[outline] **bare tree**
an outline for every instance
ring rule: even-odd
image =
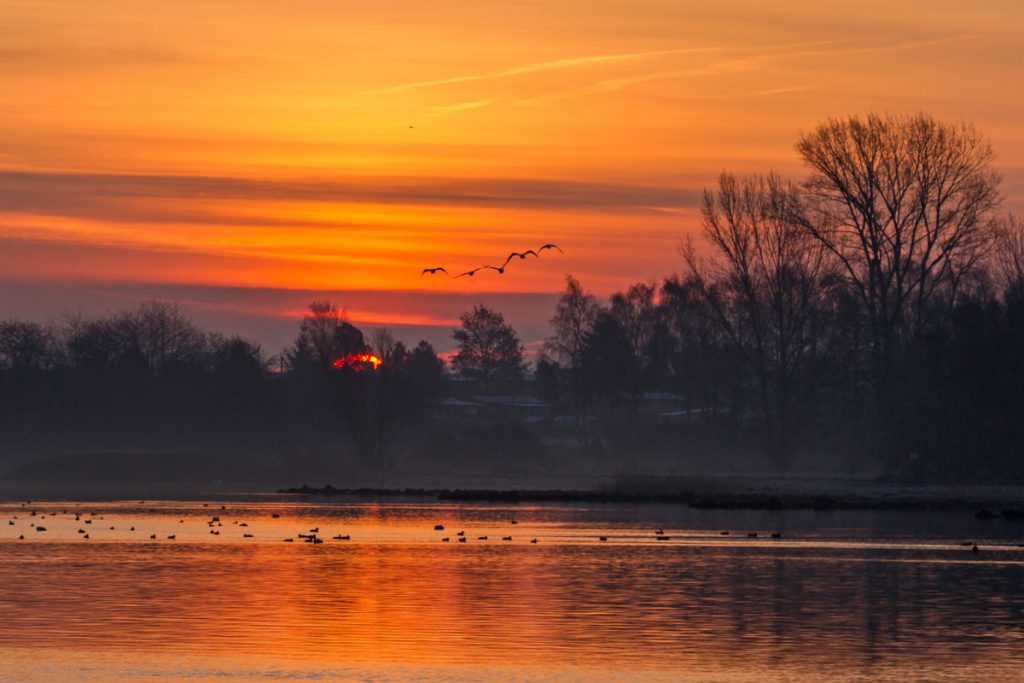
[[[773,175],[738,180],[730,174],[721,175],[718,191],[705,190],[702,214],[704,234],[715,256],[702,262],[691,241],[682,249],[691,277],[715,313],[718,322],[751,367],[757,380],[763,413],[770,427],[773,453],[783,465],[792,445],[798,377],[813,343],[813,329],[824,303],[827,266],[824,248],[804,230],[803,207],[800,188]]]
[[[618,321],[628,336],[635,355],[641,359],[646,358],[650,349],[652,341],[655,336],[659,311],[656,301],[657,288],[654,284],[636,283],[629,287],[625,293],[617,292],[610,299],[610,312]]]
[[[42,371],[53,366],[58,356],[58,343],[53,330],[37,323],[12,320],[0,321],[0,371],[19,373]]]
[[[544,350],[567,368],[570,376],[573,408],[583,441],[587,440],[586,430],[587,394],[582,372],[583,356],[586,341],[600,310],[597,300],[593,295],[585,292],[580,282],[569,274],[566,279],[566,289],[556,305],[555,313],[551,320],[553,335],[545,341]]]
[[[452,361],[453,367],[466,377],[480,380],[483,390],[488,392],[495,383],[508,382],[521,379],[525,371],[524,348],[513,328],[506,323],[502,314],[479,304],[473,310],[460,316],[461,326],[452,333],[459,351]]]
[[[404,346],[397,342],[392,332],[387,327],[383,327],[373,330],[370,335],[369,345],[372,352],[379,358],[386,363],[391,361],[396,352],[400,349],[404,350]]]
[[[309,312],[300,322],[300,332],[293,348],[287,352],[291,363],[294,364],[305,358],[312,360],[315,364],[328,370],[336,360],[352,353],[363,353],[369,350],[361,332],[348,322],[347,314],[344,309],[340,310],[328,301],[315,301],[309,304]]]
[[[124,317],[122,328],[132,335],[139,350],[152,370],[159,372],[170,364],[191,361],[196,363],[205,351],[206,343],[206,335],[198,328],[192,322],[176,303],[152,300],[141,304],[136,311]]]
[[[553,335],[545,341],[544,350],[566,367],[577,368],[581,362],[581,356],[586,336],[593,324],[600,309],[596,297],[584,291],[580,282],[570,274],[566,278],[566,289],[556,305],[555,313],[551,320]]]
[[[1011,213],[999,224],[995,258],[996,276],[1006,296],[1013,296],[1019,299],[1024,299],[1024,223]]]
[[[870,329],[873,373],[880,420],[885,430],[891,430],[896,404],[898,351],[914,342],[922,329],[927,314],[937,307],[947,309],[953,304],[962,278],[976,267],[994,241],[1000,177],[992,168],[993,152],[988,141],[968,123],[942,123],[927,115],[881,116],[872,114],[864,118],[830,119],[799,139],[796,148],[813,172],[804,187],[815,200],[814,211],[805,222],[806,230],[835,257],[847,282],[864,306]]]

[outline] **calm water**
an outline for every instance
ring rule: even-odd
[[[677,506],[220,503],[44,503],[0,505],[0,679],[20,681],[321,680],[325,681],[540,680],[829,681],[1024,681],[1024,547],[1024,523],[978,522],[967,513],[708,512]],[[317,527],[325,543],[282,542]],[[978,541],[978,555],[959,544]],[[659,527],[671,540],[656,540]]]

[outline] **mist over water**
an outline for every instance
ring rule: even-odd
[[[1015,524],[981,524],[963,512],[917,514],[873,512],[724,512],[663,505],[458,505],[426,503],[262,504],[198,503],[57,503],[0,509],[4,524],[0,531],[0,655],[9,680],[262,680],[685,680],[716,681],[1019,680],[1024,660],[1024,539]],[[282,542],[316,528],[324,543]],[[978,541],[978,555],[959,544]]]

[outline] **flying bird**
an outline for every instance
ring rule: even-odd
[[[446,269],[443,267],[436,267],[432,268],[424,268],[421,273],[421,277],[427,273],[434,274],[438,272],[442,272],[446,275],[450,276]]]
[[[486,265],[481,267],[483,269],[491,269],[496,271],[500,275],[504,274],[505,266],[498,267],[491,265]]]
[[[538,253],[547,249],[553,249],[551,248],[557,249],[561,254],[565,252],[557,245],[552,243],[548,243],[543,245],[539,247],[537,251]]]
[[[521,252],[516,252],[514,251],[509,254],[502,266],[503,270],[513,259],[517,257],[521,260],[525,259],[527,255],[531,255],[538,257],[537,252],[531,249]]]
[[[464,276],[468,276],[472,277],[479,271],[485,268],[489,267],[493,268],[493,266],[481,266],[466,272],[460,274],[454,277],[457,279]]]

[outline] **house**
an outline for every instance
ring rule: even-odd
[[[536,422],[546,420],[549,414],[549,406],[545,401],[529,395],[492,395],[476,394],[471,397],[483,406],[483,415],[491,419],[499,420],[503,419],[527,422]]]
[[[549,405],[545,402],[529,395],[508,395],[474,394],[460,398],[452,397],[442,399],[435,408],[435,415],[440,419],[451,422],[504,421],[529,422],[543,422],[549,417]]]

